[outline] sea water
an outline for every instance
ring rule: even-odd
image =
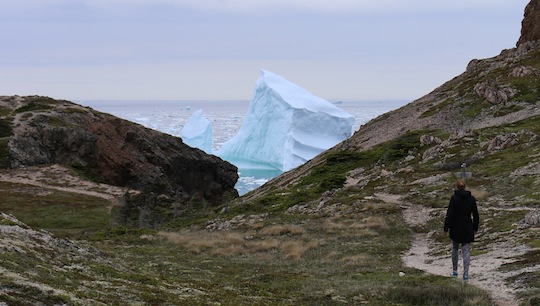
[[[249,100],[205,100],[201,101],[193,100],[189,101],[185,100],[176,101],[126,100],[119,101],[101,100],[81,100],[77,103],[142,125],[171,135],[180,137],[180,133],[185,123],[192,114],[199,109],[203,111],[203,115],[212,123],[213,137],[212,151],[217,151],[228,140],[234,136],[240,127],[248,110]],[[395,100],[393,101],[330,101],[338,107],[349,113],[356,119],[355,130],[370,120],[404,105],[409,101],[403,100]],[[241,195],[260,186],[281,173],[280,171],[256,170],[246,170],[240,169],[238,182],[236,188]]]

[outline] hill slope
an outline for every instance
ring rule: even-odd
[[[471,61],[464,73],[441,86],[425,96],[397,110],[385,114],[364,125],[350,138],[296,170],[290,172],[272,182],[279,186],[295,181],[313,166],[321,163],[329,153],[343,151],[364,151],[387,142],[398,139],[411,132],[419,134],[449,134],[458,135],[511,124],[529,118],[534,118],[540,114],[538,103],[540,95],[540,44],[529,42],[517,48],[503,51],[500,55],[489,59]],[[261,188],[256,193],[264,192]]]
[[[345,203],[350,198],[373,199],[401,206],[406,216],[425,219],[423,223],[413,225],[412,247],[403,259],[414,267],[436,274],[447,275],[449,268],[448,238],[441,234],[445,210],[457,174],[465,169],[473,175],[468,180],[469,186],[479,201],[482,222],[473,258],[471,283],[487,290],[503,305],[516,305],[516,295],[524,301],[537,301],[540,288],[539,232],[540,196],[538,192],[540,185],[540,92],[540,41],[526,41],[525,37],[536,37],[524,30],[518,47],[503,51],[497,57],[481,60],[472,60],[463,74],[449,81],[425,96],[399,109],[383,115],[361,127],[354,136],[310,161],[304,165],[286,173],[238,200],[240,206],[260,206],[269,205],[296,210],[302,207],[318,210],[326,203]],[[533,10],[538,1],[532,1],[523,24],[538,23]]]
[[[234,166],[216,157],[185,145],[180,138],[161,133],[113,116],[95,111],[70,102],[35,96],[36,97],[0,97],[0,168],[15,168],[27,166],[62,164],[79,170],[92,179],[109,184],[141,190],[145,189],[160,193],[173,194],[180,198],[189,199],[196,195],[215,205],[222,203],[226,199],[237,196],[234,186],[238,177]]]

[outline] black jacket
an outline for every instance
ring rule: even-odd
[[[454,241],[460,243],[468,243],[474,241],[474,235],[479,226],[479,216],[477,208],[476,200],[469,191],[463,190],[456,190],[452,196],[447,210],[444,227],[444,231],[447,232],[450,230],[450,238]],[[473,218],[471,221],[471,214]]]

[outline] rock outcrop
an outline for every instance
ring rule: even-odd
[[[513,88],[499,86],[491,84],[487,81],[475,84],[474,91],[478,96],[483,98],[490,103],[494,104],[507,103],[508,99],[515,95],[515,90],[511,89]]]
[[[526,6],[525,11],[524,18],[522,24],[521,35],[517,43],[517,47],[518,46],[527,42],[532,41],[540,40],[540,0],[531,0],[529,4]]]
[[[41,97],[2,97],[0,101],[0,109],[7,115],[0,117],[0,121],[10,124],[11,132],[7,144],[0,148],[0,158],[4,159],[2,164],[10,168],[25,166],[52,164],[69,165],[83,171],[91,177],[112,185],[128,187],[141,190],[145,189],[188,198],[196,195],[212,204],[217,205],[230,198],[238,196],[234,186],[238,178],[236,167],[216,157],[185,145],[180,138],[175,137],[146,128],[137,124],[66,101],[62,101]]]
[[[527,214],[524,219],[524,223],[528,226],[536,226],[540,225],[540,210],[537,209],[537,210],[532,211]]]

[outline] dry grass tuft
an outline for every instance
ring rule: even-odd
[[[470,298],[465,301],[465,305],[482,305],[486,303],[486,298],[483,296],[477,296]],[[532,303],[531,305],[533,305]]]
[[[388,228],[388,226],[384,218],[379,216],[371,216],[362,220],[363,222],[367,227],[367,228],[374,229],[384,228]]]
[[[329,220],[325,220],[325,221],[323,224],[323,228],[324,228],[328,230],[338,229],[342,229],[346,227],[347,226],[343,223],[339,222],[334,222],[333,220],[327,219]]]
[[[266,240],[254,241],[250,241],[248,245],[250,250],[257,252],[267,251],[272,249],[276,249],[279,248],[279,241],[276,239],[264,239]]]
[[[204,249],[216,248],[221,246],[242,245],[244,244],[244,239],[241,234],[230,232],[217,232],[213,233],[203,232],[191,232],[186,231],[175,233],[167,232],[162,232],[158,233],[159,236],[174,244],[180,245],[195,253],[199,253]]]
[[[248,240],[241,233],[227,232],[213,232],[211,233],[202,231],[198,232],[186,231],[174,233],[170,232],[162,232],[158,233],[159,236],[172,243],[183,247],[194,253],[200,253],[206,251],[215,255],[228,256],[263,253],[266,253],[272,250],[279,250],[284,253],[286,257],[297,260],[301,258],[305,252],[321,245],[321,241],[312,241],[306,242],[302,240],[293,240],[281,241],[275,238],[263,238],[259,240],[252,237]],[[269,228],[268,233],[277,235],[279,233],[293,233],[297,235],[304,232],[303,228],[296,226],[279,226]]]
[[[297,225],[289,224],[284,224],[282,225],[275,225],[264,228],[261,231],[262,234],[267,235],[275,236],[287,234],[296,235],[300,235],[304,234],[305,230],[305,229]]]
[[[357,264],[357,263],[366,261],[370,257],[364,254],[359,254],[357,255],[353,255],[344,257],[339,260],[348,264]]]
[[[484,199],[488,196],[488,192],[484,190],[475,189],[473,188],[468,189],[470,190],[473,196],[477,199]]]
[[[240,245],[230,245],[222,248],[217,248],[213,250],[212,249],[212,254],[217,255],[227,256],[240,255],[244,255],[251,252],[244,246]]]
[[[307,242],[300,240],[295,241],[289,241],[282,244],[280,248],[285,254],[289,258],[296,260],[300,259],[304,254],[306,252],[311,249],[318,247],[322,243],[316,240]]]
[[[379,235],[378,233],[371,229],[367,229],[369,228],[365,229],[361,229],[357,231],[355,231],[355,235],[358,237],[375,237]]]
[[[322,228],[329,232],[338,232],[342,234],[346,229],[351,234],[355,236],[364,237],[371,237],[379,235],[376,231],[378,229],[385,229],[390,228],[385,218],[381,216],[370,216],[363,219],[359,222],[352,220],[339,221],[337,218],[328,219],[323,223]]]
[[[264,227],[264,223],[260,222],[256,222],[256,223],[251,224],[251,228],[256,229],[254,230],[259,230],[263,228]]]
[[[366,228],[366,225],[364,224],[350,221],[346,222],[336,222],[332,220],[326,220],[323,224],[323,228],[327,230],[344,229],[359,229]]]
[[[340,253],[336,251],[330,251],[325,257],[325,259],[328,259],[333,260],[338,257],[339,257]]]

